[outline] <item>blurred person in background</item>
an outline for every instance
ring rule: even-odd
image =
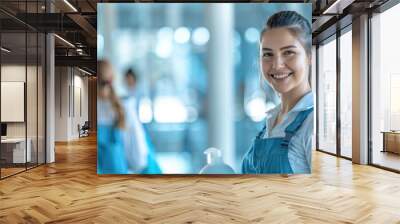
[[[125,125],[125,116],[123,107],[113,88],[112,84],[113,76],[114,76],[111,64],[107,61],[102,60],[98,62],[98,94],[97,105],[98,121],[97,144],[98,148],[97,161],[97,174],[124,174],[128,173],[128,164],[126,159],[123,141]]]
[[[126,117],[128,125],[127,129],[127,133],[125,136],[126,152],[129,165],[130,171],[134,173],[147,174],[162,174],[161,170],[158,164],[155,159],[154,151],[154,147],[151,143],[150,139],[143,126],[139,119],[138,115],[137,84],[138,78],[135,72],[130,68],[125,74],[125,82],[128,92],[127,96],[123,98],[123,103],[126,113]]]
[[[257,135],[242,162],[242,173],[249,174],[278,174],[311,173],[311,159],[313,124],[313,110],[314,106],[313,95],[310,85],[309,78],[311,62],[311,27],[309,22],[301,15],[293,11],[281,11],[271,16],[268,20],[260,35],[260,65],[262,73],[261,79],[269,83],[281,98],[281,103],[267,113],[267,118],[263,129]]]

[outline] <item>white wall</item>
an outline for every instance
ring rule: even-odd
[[[25,82],[26,69],[25,65],[2,65],[1,68],[1,81],[4,82],[9,82],[7,81],[14,82],[16,81],[21,82]],[[10,137],[25,137],[25,123],[23,122],[10,122],[12,123],[7,123],[7,136]],[[30,70],[33,68],[28,66],[28,70]],[[7,108],[1,108],[1,110],[7,110]]]
[[[56,126],[55,141],[68,141],[76,139],[79,137],[78,128],[78,124],[83,125],[88,119],[88,78],[83,76],[84,74],[75,68],[67,67],[56,67],[56,80],[55,87],[56,85],[55,98],[55,114]],[[81,114],[80,111],[80,105],[81,107]]]
[[[1,65],[1,81],[11,81],[26,82],[25,78],[26,74],[26,70],[29,74],[36,73],[36,67],[30,66],[25,67],[25,65]],[[25,137],[25,122],[7,122],[7,137]],[[27,101],[28,105],[36,99],[36,89],[28,88],[27,97],[28,97]],[[28,123],[34,120],[36,124],[36,113],[28,113]],[[36,81],[29,80],[29,84],[36,85]],[[36,108],[36,103],[30,106]],[[28,127],[29,128],[34,126],[31,123]],[[7,108],[1,108],[1,110],[7,110]],[[28,129],[28,138],[30,132]],[[36,126],[34,128],[36,131]],[[29,91],[32,90],[33,92]]]
[[[70,84],[68,73],[68,67],[56,67],[55,70],[55,141],[68,141],[68,120],[69,114],[68,107],[68,102],[69,98],[68,94],[69,82]]]
[[[74,78],[74,94],[73,98],[74,100],[74,108],[72,108],[72,114],[71,127],[72,125],[71,135],[75,138],[79,137],[78,129],[77,128],[78,124],[83,125],[85,121],[88,121],[88,78],[80,75],[83,73],[79,73],[79,75],[76,75],[76,72],[80,72],[78,70],[74,70],[75,73]]]

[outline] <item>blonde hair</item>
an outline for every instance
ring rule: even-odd
[[[106,68],[110,68],[112,67],[111,63],[105,60],[100,60],[97,65],[98,75],[98,90],[107,86],[110,88],[110,93],[109,100],[115,113],[116,113],[116,118],[115,125],[121,129],[125,128],[125,116],[123,107],[118,97],[115,92],[114,88],[109,80],[105,80],[104,73],[104,72]]]

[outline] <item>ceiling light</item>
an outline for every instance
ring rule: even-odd
[[[342,14],[344,9],[346,8],[354,2],[356,0],[337,0],[325,10],[324,11],[322,14],[326,15],[333,14]]]
[[[64,0],[64,1],[74,12],[78,12],[78,10],[69,2],[67,1],[69,0]]]
[[[331,10],[335,7],[336,7],[336,6],[340,1],[341,0],[337,0],[325,10],[324,11],[322,14],[326,14],[330,13]]]
[[[79,70],[84,73],[90,76],[93,75],[91,73],[78,67],[78,71]]]
[[[1,46],[1,51],[3,51],[7,53],[10,53],[12,51],[6,48],[2,47]]]
[[[68,45],[74,48],[75,48],[75,45],[74,45],[65,39],[56,34],[53,35]]]

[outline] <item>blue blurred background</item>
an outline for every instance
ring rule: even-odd
[[[124,82],[124,73],[131,68],[135,70],[139,77],[137,90],[138,114],[155,148],[156,159],[164,173],[197,173],[206,163],[204,152],[208,147],[215,147],[221,150],[225,162],[239,172],[242,158],[257,133],[262,127],[265,117],[265,113],[277,104],[279,99],[271,88],[265,83],[261,82],[258,59],[260,30],[270,15],[283,10],[295,10],[311,21],[311,4],[223,3],[214,4],[208,3],[137,3],[133,4],[121,3],[109,4],[98,4],[98,46],[97,51],[98,59],[107,59],[113,64],[116,76],[114,86],[120,98],[128,94]]]

